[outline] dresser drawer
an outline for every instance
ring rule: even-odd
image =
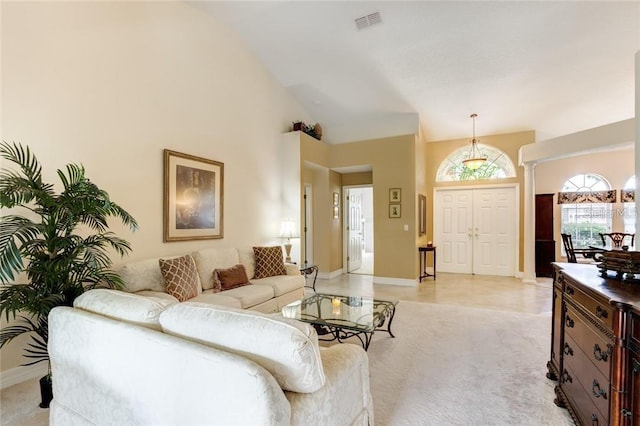
[[[568,299],[579,305],[589,312],[608,329],[612,329],[614,309],[607,303],[598,302],[575,286],[568,282],[566,285],[565,293]]]
[[[577,374],[572,371],[570,367],[566,366],[560,378],[560,385],[568,399],[570,404],[574,409],[580,419],[580,423],[584,425],[603,426],[608,425],[608,415],[606,416],[600,412],[590,396],[577,379]]]
[[[567,306],[567,311],[565,315],[565,333],[572,338],[576,347],[581,349],[592,364],[603,374],[608,382],[611,378],[611,362],[613,350],[613,345],[608,341],[604,337],[601,333],[594,330],[590,324],[586,323],[583,316],[569,306]]]
[[[573,372],[573,381],[579,383],[600,413],[604,413],[608,414],[611,395],[610,383],[608,379],[600,372],[589,358],[589,354],[585,354],[574,340],[570,336],[566,336],[564,348],[564,367]]]

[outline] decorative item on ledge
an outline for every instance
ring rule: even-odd
[[[314,125],[308,125],[301,121],[293,122],[292,131],[301,131],[315,138],[315,139],[322,140],[322,128],[318,122]]]
[[[616,272],[616,278],[622,279],[625,273],[627,275],[623,278],[628,282],[640,282],[635,276],[636,274],[640,274],[640,252],[636,251],[629,251],[622,249],[624,250],[613,250],[603,253],[601,258],[595,260],[602,260],[598,265],[601,276],[605,278],[608,277],[608,271]]]

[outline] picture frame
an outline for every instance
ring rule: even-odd
[[[166,149],[164,149],[164,229],[163,236],[165,242],[223,238],[224,172],[224,163]]]
[[[401,218],[401,204],[389,204],[389,218]]]
[[[339,219],[339,206],[333,206],[333,219]]]
[[[390,188],[389,191],[389,203],[400,203],[401,201],[401,189],[399,188]]]
[[[419,221],[419,236],[426,235],[426,196],[422,194],[418,194]]]
[[[333,204],[334,206],[338,206],[339,204],[339,193],[335,192],[333,194]]]

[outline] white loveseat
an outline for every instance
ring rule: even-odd
[[[369,384],[368,357],[358,345],[344,344],[325,348],[319,347],[315,330],[304,323],[258,312],[191,302],[180,303],[113,290],[90,290],[75,300],[74,307],[60,307],[53,309],[49,317],[49,351],[52,370],[54,399],[51,404],[50,425],[236,425],[373,425],[373,409]]]
[[[188,300],[194,302],[205,303],[259,311],[267,313],[278,311],[287,304],[300,299],[304,296],[305,279],[296,265],[284,264],[287,274],[257,279],[252,278],[256,269],[254,253],[252,247],[238,249],[234,248],[217,248],[205,249],[190,253],[195,262],[201,285],[196,296]],[[123,264],[117,271],[124,281],[126,286],[125,291],[132,292],[140,295],[164,298],[169,300],[178,301],[166,291],[166,286],[159,265],[159,258],[152,258]],[[224,268],[230,268],[238,264],[244,265],[248,277],[252,285],[244,286],[214,293],[212,279],[213,270]],[[168,255],[165,259],[173,258]]]

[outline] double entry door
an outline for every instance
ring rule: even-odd
[[[434,211],[434,233],[439,253],[437,268],[439,272],[465,273],[469,274],[515,276],[517,218],[516,203],[516,187],[507,187],[441,190],[436,191]]]

